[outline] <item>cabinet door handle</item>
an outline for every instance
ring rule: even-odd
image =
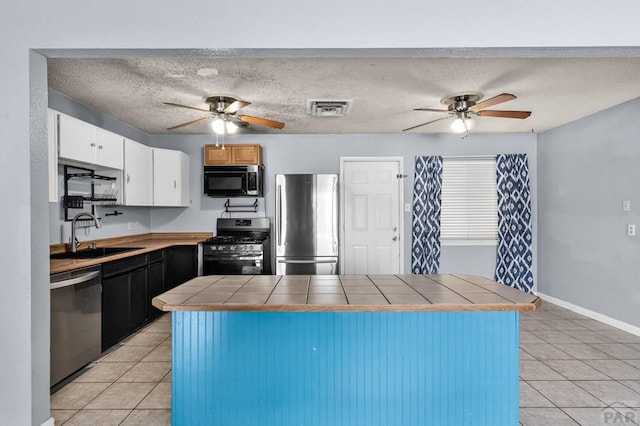
[[[126,177],[126,182],[129,183],[130,183],[130,176],[128,173]]]
[[[100,145],[99,144],[98,149],[103,149],[103,147],[104,146]]]
[[[91,148],[92,147],[95,147],[97,145],[94,143],[90,143]]]
[[[174,189],[178,188],[177,187],[177,182],[178,181],[174,180],[173,185]]]

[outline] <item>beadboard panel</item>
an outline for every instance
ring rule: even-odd
[[[518,311],[501,312],[408,312],[392,313],[370,312],[173,312],[173,373],[172,416],[174,425],[301,425],[310,426],[333,425],[518,425]]]

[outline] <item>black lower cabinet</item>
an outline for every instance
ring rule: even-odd
[[[132,333],[136,329],[148,320],[147,255],[145,254],[102,264],[102,281],[103,285],[102,302],[102,350],[104,351]]]
[[[166,290],[173,288],[197,276],[198,263],[197,256],[197,246],[175,246],[166,250],[167,258],[167,281]]]
[[[151,305],[152,298],[166,291],[165,284],[165,250],[149,253],[148,278],[148,305],[149,319],[155,319],[163,312]]]
[[[170,248],[102,264],[102,282],[103,286],[102,301],[102,350],[104,351],[129,335],[135,330],[150,320],[158,317],[162,312],[151,305],[152,298],[162,293],[197,276],[197,246],[175,246]]]
[[[125,337],[129,335],[131,328],[129,295],[130,291],[129,274],[102,280],[102,350],[105,350]]]
[[[131,313],[131,329],[134,330],[144,324],[148,319],[148,305],[149,301],[148,292],[148,272],[146,267],[132,272],[131,272],[130,277]]]

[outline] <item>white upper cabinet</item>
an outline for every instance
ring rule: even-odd
[[[57,126],[58,114],[55,110],[48,109],[47,114],[48,159],[48,175],[49,197],[49,202],[58,202],[58,137]]]
[[[123,144],[124,138],[119,135],[100,128],[96,128],[97,132],[96,145],[96,164],[102,166],[122,170],[124,165],[123,152]]]
[[[152,170],[152,151],[150,147],[134,141],[124,138],[124,204],[132,206],[151,206],[153,203],[153,186],[152,181],[153,177]]]
[[[69,160],[94,165],[123,170],[123,137],[67,115],[63,114],[59,114],[59,120],[58,127],[59,158],[63,160]]]
[[[153,154],[153,206],[175,206],[188,207],[190,202],[189,181],[189,159],[188,155],[180,151],[157,148],[152,148]]]
[[[58,128],[59,132],[58,136],[59,150],[59,158],[91,164],[95,164],[96,140],[97,135],[95,126],[64,114],[59,114],[59,119]]]

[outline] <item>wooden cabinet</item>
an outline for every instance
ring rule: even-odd
[[[152,148],[153,158],[153,206],[175,206],[188,207],[190,203],[189,178],[189,159],[188,155],[180,151],[157,148]]]
[[[59,158],[63,160],[69,160],[81,163],[122,170],[123,166],[123,137],[67,115],[59,113],[57,113],[58,122],[57,123],[59,151]]]
[[[152,152],[150,147],[134,141],[125,138],[124,143],[124,205],[137,206],[150,206],[153,204],[152,165]]]
[[[204,145],[204,165],[210,165],[262,165],[262,147],[258,144],[229,144],[224,147],[223,146],[209,145]]]

